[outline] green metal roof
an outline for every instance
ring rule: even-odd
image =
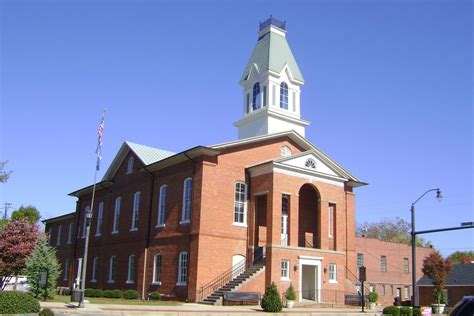
[[[287,63],[289,67],[294,79],[304,82],[304,79],[289,46],[285,36],[270,31],[259,38],[259,39],[242,76],[241,80],[246,80],[254,64],[256,64],[259,71],[269,70],[280,73]]]
[[[124,142],[129,146],[132,151],[138,156],[145,166],[156,162],[166,158],[175,154],[176,153],[164,150],[143,145],[134,143],[129,141]]]

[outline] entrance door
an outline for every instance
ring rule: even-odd
[[[314,265],[302,265],[302,290],[301,297],[305,300],[309,300],[317,302],[319,301],[318,296],[317,283],[318,285],[318,266]]]
[[[282,219],[281,234],[281,245],[284,246],[288,246],[288,215],[282,215]]]
[[[245,257],[242,255],[234,255],[232,258],[232,267],[233,273],[232,277],[234,278],[238,276],[245,268],[244,264],[245,260]]]

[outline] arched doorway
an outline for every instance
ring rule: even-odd
[[[299,208],[298,231],[298,247],[320,248],[321,227],[320,218],[320,195],[317,189],[311,184],[304,184],[299,191]]]

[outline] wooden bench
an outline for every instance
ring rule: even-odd
[[[223,299],[223,306],[238,305],[258,305],[260,301],[261,297],[261,294],[257,292],[231,292],[229,293],[225,293]]]

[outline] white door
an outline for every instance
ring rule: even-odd
[[[287,246],[288,244],[288,215],[282,215],[281,234],[281,245],[283,246]]]
[[[240,273],[242,273],[245,268],[244,264],[245,260],[245,256],[241,255],[234,255],[232,258],[232,263],[233,271],[232,276],[233,278],[237,277]]]

